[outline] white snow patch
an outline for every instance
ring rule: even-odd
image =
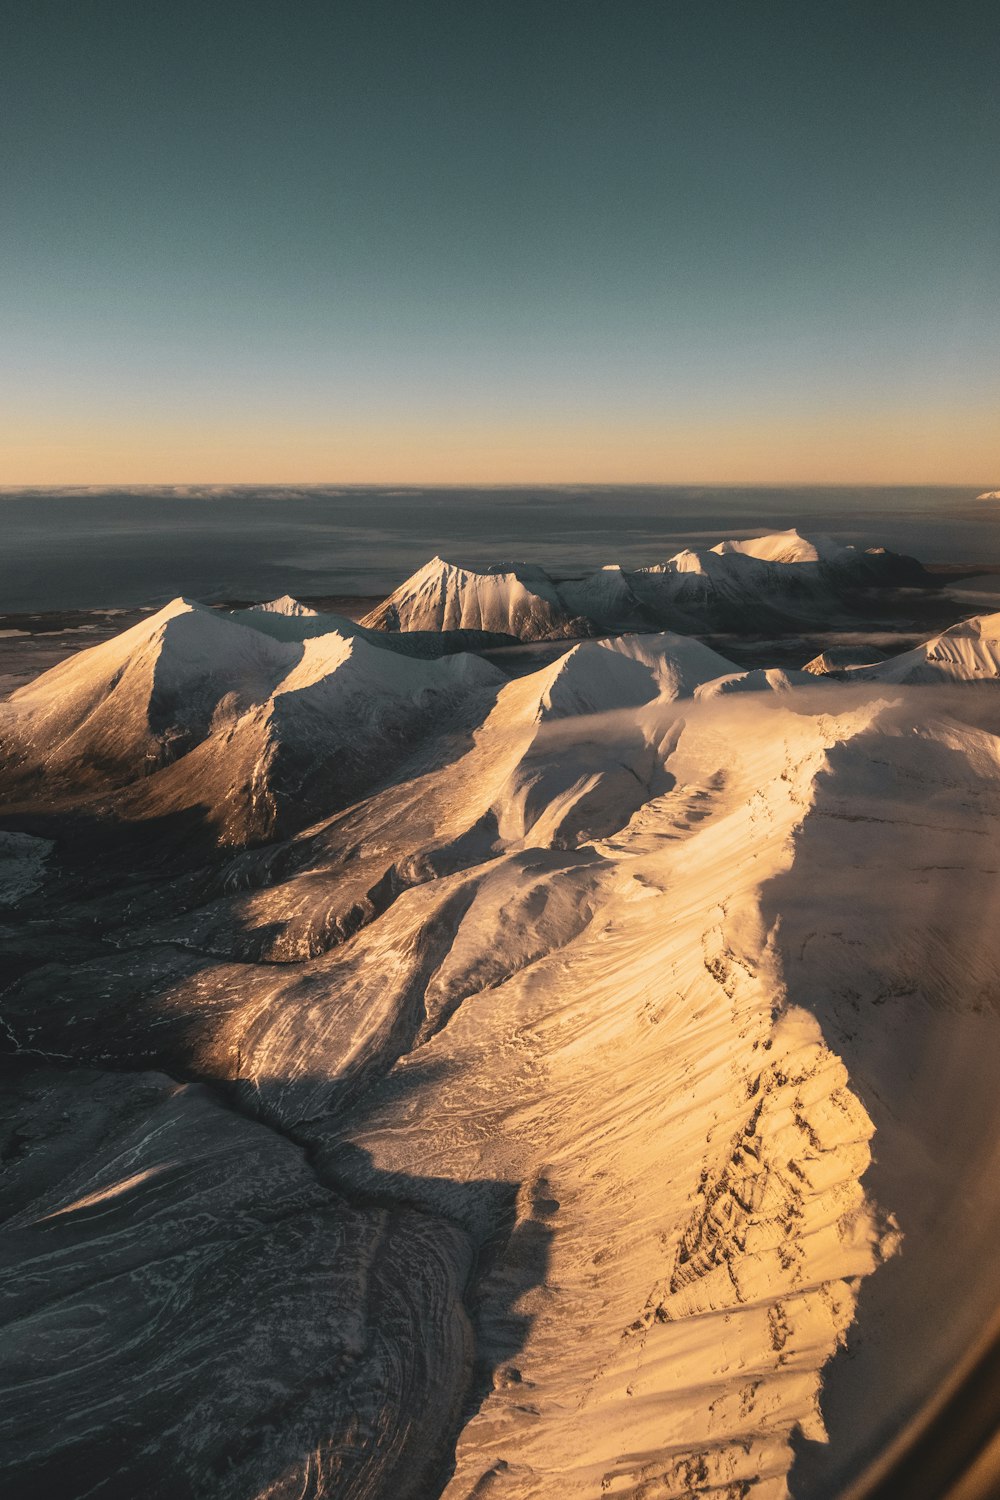
[[[287,594],[271,601],[249,606],[245,613],[264,613],[298,617],[318,617],[319,612],[305,605],[291,596]]]
[[[716,554],[723,555],[736,553],[769,562],[783,564],[839,560],[855,551],[852,547],[843,545],[824,535],[806,539],[794,528],[783,531],[743,540],[724,540],[711,549]]]

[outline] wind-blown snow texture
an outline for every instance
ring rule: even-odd
[[[894,683],[964,682],[1000,678],[1000,613],[973,618],[957,624],[913,650],[877,664],[849,667],[845,676]]]
[[[1000,694],[995,694],[996,616],[968,622],[894,661],[826,676],[738,667],[698,641],[666,630],[578,640],[537,670],[513,679],[470,653],[407,657],[377,643],[377,625],[551,635],[639,600],[630,577],[608,569],[575,591],[520,569],[473,575],[435,561],[365,629],[261,630],[255,620],[327,624],[289,599],[229,617],[184,601],[48,673],[0,705],[0,926],[5,946],[0,1381],[4,1495],[404,1500],[572,1500],[576,1497],[820,1497],[857,1468],[959,1355],[996,1297],[998,1125],[995,919],[1000,905]],[[648,589],[726,568],[838,567],[840,554],[791,534],[681,556]]]

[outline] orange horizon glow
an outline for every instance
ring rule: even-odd
[[[378,421],[325,426],[231,421],[211,424],[151,421],[21,422],[17,432],[0,439],[0,485],[11,488],[74,485],[264,484],[441,485],[601,484],[762,485],[996,485],[1000,476],[1000,410],[994,404],[975,412],[884,412],[823,419],[765,417],[726,422],[702,418],[601,424],[581,419],[555,423],[465,420],[454,424]]]

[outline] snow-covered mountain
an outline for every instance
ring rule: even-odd
[[[583,578],[557,580],[535,565],[471,570],[436,558],[405,582],[362,622],[368,627],[386,632],[431,631],[460,627],[501,631],[528,641],[624,630],[670,628],[689,632],[819,618],[858,607],[858,596],[872,590],[931,581],[916,561],[877,549],[859,551],[822,537],[810,540],[791,530],[750,539],[722,542],[711,548],[683,550],[666,562],[628,571],[613,563]]]
[[[124,803],[131,819],[165,818],[196,807],[224,842],[243,842],[341,804],[384,775],[435,722],[447,701],[494,693],[504,679],[497,670],[466,652],[423,661],[371,643],[366,635],[329,630],[301,641],[277,640],[216,611],[179,599],[114,640],[78,654],[12,695],[0,708],[0,778],[10,798],[33,804],[127,788]],[[275,619],[300,618],[295,610],[274,612]]]
[[[1000,679],[1000,613],[993,613],[958,623],[914,649],[875,663],[849,666],[842,670],[845,677],[890,683],[911,683],[969,682]]]
[[[371,645],[360,637],[345,638],[334,632],[306,640],[300,657],[263,703],[240,715],[217,720],[212,733],[187,755],[132,789],[126,803],[131,818],[163,818],[197,807],[219,841],[232,845],[271,836],[310,821],[358,797],[381,780],[425,738],[469,700],[491,702],[504,679],[497,670],[469,653],[429,661],[407,658]]]
[[[507,633],[471,628],[422,630],[418,629],[392,633],[369,628],[341,615],[313,610],[288,595],[274,601],[229,612],[227,618],[278,640],[300,642],[333,632],[348,638],[358,638],[403,655],[430,659],[465,651],[478,651],[514,644],[515,637]]]
[[[155,614],[115,638],[69,658],[13,694],[0,708],[0,763],[6,764],[8,779],[18,771],[35,780],[44,779],[49,795],[60,788],[130,780],[169,762],[207,737],[217,716],[231,717],[264,703],[295,662],[296,652],[255,631],[243,629],[217,612],[179,597]]]
[[[853,547],[840,544],[825,535],[811,539],[804,538],[795,528],[744,540],[725,540],[710,550],[721,557],[738,554],[766,562],[783,564],[798,563],[827,563],[835,566],[852,563],[858,554]]]
[[[140,626],[44,675],[2,705],[3,884],[0,1037],[14,1060],[1,1107],[5,1170],[0,1176],[0,1428],[12,1494],[55,1493],[67,1474],[93,1491],[111,1473],[118,1493],[369,1500],[590,1500],[596,1494],[784,1498],[790,1471],[799,1500],[834,1493],[959,1358],[997,1302],[996,909],[1000,909],[1000,738],[989,731],[999,616],[969,622],[846,682],[765,667],[745,672],[700,642],[667,630],[572,641],[513,678],[468,652],[420,660],[378,645],[374,626],[279,638],[245,620],[178,601]],[[580,595],[512,571],[464,580],[443,571],[447,628],[501,629],[578,618]],[[840,564],[786,536],[677,558],[668,580]],[[608,610],[641,605],[631,574],[603,569],[589,597]],[[327,625],[282,599],[258,618]],[[413,604],[437,610],[428,579]]]
[[[824,538],[806,539],[794,529],[750,539],[722,542],[708,549],[686,549],[665,562],[628,573],[629,586],[646,610],[665,623],[674,618],[681,629],[731,627],[742,629],[766,626],[767,621],[825,619],[858,609],[866,591],[928,581],[919,563],[877,548],[862,552]]]
[[[304,618],[317,618],[318,612],[305,605],[290,595],[283,595],[278,598],[251,606],[244,612],[233,611],[235,615],[241,613],[254,614],[277,615],[287,618],[291,617]]]
[[[585,621],[584,632],[603,629],[615,630],[650,629],[655,623],[654,614],[643,605],[630,580],[632,576],[616,564],[608,565],[581,579],[567,580],[558,585],[558,594],[568,615],[572,618]]]
[[[501,565],[480,571],[461,567],[435,557],[361,621],[365,626],[386,631],[473,629],[500,632],[527,640],[585,634],[588,628],[567,611],[555,585],[542,568],[531,565]]]

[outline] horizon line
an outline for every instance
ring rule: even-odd
[[[132,482],[126,480],[58,481],[0,484],[0,494],[68,490],[91,491],[114,489],[133,491],[152,491],[172,489],[252,489],[379,490],[394,489],[401,492],[426,490],[520,490],[539,489],[598,490],[612,488],[633,489],[786,490],[801,489],[979,489],[988,492],[992,486],[982,481],[864,480],[801,479],[797,480],[711,480],[676,479],[646,480],[566,480],[468,481],[405,480],[392,478],[380,480],[185,480],[167,480]]]

